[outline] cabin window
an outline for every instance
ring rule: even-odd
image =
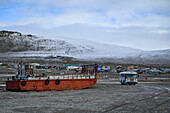
[[[125,77],[125,74],[121,74],[121,77]]]

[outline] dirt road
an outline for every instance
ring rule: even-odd
[[[95,112],[103,113],[126,112],[130,113],[135,112],[146,112],[150,113],[155,112],[168,113],[170,110],[169,105],[170,107],[170,82],[140,82],[136,86],[130,85],[120,85],[119,82],[109,82],[109,80],[105,80],[99,79],[97,84],[89,88],[84,89],[80,90],[62,91],[39,92],[14,92],[6,91],[2,89],[0,91],[0,112],[5,113],[14,112],[15,113],[21,112],[21,113],[25,112],[40,113],[38,112],[44,113],[57,112],[66,113],[64,112],[73,113],[78,113],[82,112],[87,113]]]

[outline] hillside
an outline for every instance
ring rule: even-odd
[[[18,32],[8,31],[0,31],[0,55],[4,57],[7,56],[15,57],[20,56],[41,56],[46,57],[51,55],[55,55],[68,56],[76,58],[78,60],[87,60],[96,61],[107,62],[124,63],[149,64],[170,64],[170,50],[149,51],[145,51],[137,49],[122,46],[112,45],[101,43],[80,39],[75,38],[55,37],[38,37],[30,34],[28,35],[24,35]]]
[[[47,39],[48,38],[39,37],[32,35],[24,35],[18,32],[6,31],[0,31],[0,45],[1,49],[0,52],[26,52],[31,51],[42,52],[49,52],[57,54],[66,55],[70,55],[79,56],[84,55],[88,56],[90,55],[107,56],[114,55],[114,56],[121,53],[131,53],[140,51],[142,51],[137,49],[120,46],[106,44],[94,42],[86,40],[73,38],[54,38],[56,37],[51,38],[51,37]]]

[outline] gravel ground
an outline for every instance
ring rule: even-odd
[[[11,76],[15,75],[16,71],[12,68],[8,68],[0,67],[0,113],[55,113],[53,112],[62,113],[103,113],[145,113],[143,112],[150,113],[169,113],[170,109],[170,74],[164,75],[140,75],[139,79],[139,84],[135,85],[120,85],[119,80],[119,74],[109,73],[99,74],[99,78],[97,84],[88,88],[80,90],[60,91],[47,91],[37,92],[33,91],[25,92],[13,92],[5,90],[5,81],[7,78],[11,78]],[[9,59],[4,59],[7,60],[9,63]]]
[[[81,113],[79,112],[88,113],[98,112],[101,113],[126,112],[130,113],[135,112],[146,112],[150,113],[154,112],[167,113],[170,111],[170,82],[142,82],[136,85],[122,85],[118,82],[110,82],[109,79],[105,80],[99,79],[97,84],[91,87],[84,89],[80,90],[62,91],[55,91],[33,92],[35,91],[27,92],[13,92],[7,91],[1,88],[0,93],[0,112],[5,113],[15,112],[18,113],[25,113],[29,112],[36,113],[42,112],[41,113],[59,112],[64,113],[66,112],[71,113]]]

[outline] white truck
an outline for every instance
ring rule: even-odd
[[[138,75],[136,72],[120,72],[120,81],[121,85],[126,85],[127,84],[132,85],[132,84],[136,85],[138,83],[137,79]]]

